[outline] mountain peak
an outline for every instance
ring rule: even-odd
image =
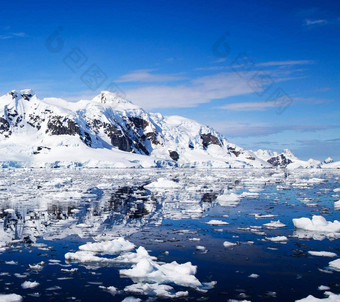
[[[36,95],[34,91],[31,89],[23,89],[21,90],[13,90],[8,93],[12,98],[17,100],[22,98],[23,99],[27,101],[28,101],[35,95]]]
[[[93,101],[104,104],[107,104],[117,110],[122,109],[120,110],[136,109],[140,109],[140,107],[136,105],[124,98],[118,93],[113,92],[109,91],[101,91],[101,93],[93,98]]]

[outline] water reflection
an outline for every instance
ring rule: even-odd
[[[328,172],[320,171],[313,177],[304,171],[300,171],[289,174],[283,171],[260,171],[252,170],[246,171],[224,170],[187,170],[150,170],[141,170],[123,171],[115,170],[51,171],[1,170],[0,222],[2,226],[0,233],[3,246],[15,240],[22,240],[26,242],[35,242],[38,238],[51,239],[64,238],[70,235],[77,235],[82,238],[89,238],[104,234],[107,236],[128,235],[136,232],[145,226],[157,226],[167,219],[175,220],[198,219],[216,206],[237,206],[240,199],[245,198],[258,199],[265,187],[291,188],[300,189],[301,200],[306,201],[304,189],[309,188],[316,184],[325,183]],[[147,185],[161,177],[168,179],[179,185],[175,187],[146,189]],[[306,238],[307,235],[296,232],[294,236]],[[275,191],[274,195],[280,191]]]

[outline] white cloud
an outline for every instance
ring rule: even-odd
[[[142,70],[138,70],[132,71],[133,72],[121,76],[116,82],[122,82],[120,83],[127,82],[159,82],[172,81],[176,81],[185,79],[186,78],[181,75],[177,74],[155,74],[151,73],[154,69],[140,69]]]
[[[324,25],[328,23],[328,21],[324,19],[310,20],[312,19],[305,19],[305,24],[306,26],[317,25]]]
[[[305,65],[314,64],[315,62],[311,60],[288,60],[284,61],[274,61],[264,62],[256,64],[256,66],[261,67],[278,66],[296,65]]]
[[[175,86],[163,85],[156,86],[156,85],[137,88],[125,91],[128,99],[143,107],[148,109],[155,108],[173,108],[194,107],[202,103],[207,103],[213,100],[227,98],[233,96],[248,94],[254,92],[250,86],[236,74],[231,72],[229,73],[222,73],[198,78],[191,80],[188,84]]]
[[[0,35],[0,40],[13,39],[11,38],[20,37],[25,37],[27,36],[26,33],[22,32],[16,32],[14,33],[9,33]]]

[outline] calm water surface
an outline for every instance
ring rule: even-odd
[[[182,263],[190,262],[197,267],[196,277],[202,282],[218,281],[214,287],[203,293],[192,288],[179,286],[169,283],[177,291],[188,291],[188,296],[177,300],[210,301],[226,301],[230,299],[256,301],[295,301],[311,294],[320,299],[324,292],[317,289],[321,285],[329,286],[332,293],[340,294],[340,272],[329,269],[328,262],[340,258],[340,235],[294,230],[293,218],[322,215],[329,221],[340,220],[340,211],[334,208],[334,202],[340,199],[340,193],[332,191],[340,186],[340,171],[298,171],[290,172],[278,170],[197,170],[193,169],[155,170],[38,170],[2,169],[0,175],[0,294],[15,293],[21,295],[24,301],[120,301],[129,296],[137,297],[146,302],[164,298],[133,294],[124,291],[125,287],[138,281],[119,275],[119,270],[131,268],[131,263],[69,263],[65,261],[65,253],[77,251],[79,246],[87,242],[112,240],[117,237],[123,237],[137,246],[144,246],[160,262],[168,263],[175,261]],[[335,253],[339,256],[335,258],[311,256],[307,251],[326,251]],[[267,228],[264,224],[278,220],[286,226],[279,228]],[[35,281],[40,284],[34,288],[22,289],[23,281]],[[285,235],[288,239],[283,242],[271,242],[268,238]],[[117,290],[115,296],[100,286],[114,286]],[[211,219],[229,223],[224,225],[207,224]],[[165,180],[173,181],[173,187],[161,187]],[[226,241],[237,244],[229,247],[222,245]],[[158,181],[158,186],[151,188],[148,184]],[[31,266],[44,261],[39,269]],[[64,272],[72,268],[78,268],[73,272]],[[104,256],[113,258],[118,255]]]

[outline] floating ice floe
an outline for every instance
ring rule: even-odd
[[[39,284],[39,283],[35,281],[31,282],[32,281],[26,281],[22,283],[21,286],[23,289],[27,289],[34,288],[40,285]]]
[[[155,283],[149,284],[151,283],[136,283],[125,287],[124,291],[130,293],[139,295],[158,296],[156,297],[169,298],[173,299],[176,298],[185,297],[189,295],[188,291],[181,291],[175,292],[173,287],[169,285],[167,285]]]
[[[5,261],[5,264],[10,265],[16,265],[19,263],[17,262],[12,260],[10,261]]]
[[[332,191],[335,192],[340,192],[340,188],[336,188]]]
[[[336,201],[334,203],[334,209],[336,210],[340,210],[340,200]]]
[[[97,255],[93,252],[89,251],[77,251],[75,252],[69,252],[65,254],[65,259],[71,262],[91,263],[104,263],[113,262],[113,259],[109,258],[101,257],[95,256]]]
[[[277,236],[275,237],[265,237],[266,240],[274,242],[285,242],[289,239],[285,236]]]
[[[90,242],[80,246],[79,249],[85,251],[89,251],[98,253],[109,254],[113,254],[120,253],[126,251],[132,250],[135,246],[134,244],[126,240],[122,237],[109,241],[97,242],[94,243]]]
[[[263,226],[264,226],[271,229],[280,228],[282,228],[286,226],[286,225],[281,222],[280,221],[280,220],[276,221],[272,221],[269,223],[264,224]]]
[[[127,297],[123,300],[121,301],[124,302],[138,302],[143,301],[139,298],[131,297],[132,296],[128,297]]]
[[[204,246],[197,245],[196,248],[196,250],[206,250],[206,247]]]
[[[38,271],[42,270],[45,264],[44,261],[40,261],[42,262],[33,265],[29,265],[29,267],[31,270]]]
[[[237,245],[238,244],[227,241],[224,241],[223,246],[225,247],[229,247]]]
[[[330,287],[322,285],[321,284],[318,288],[318,290],[323,291],[330,290]]]
[[[260,195],[259,193],[253,192],[243,192],[240,196],[241,198],[245,198],[254,199],[259,197]]]
[[[334,270],[337,271],[339,271],[340,273],[340,258],[335,260],[334,260],[330,262],[329,263],[329,267]]]
[[[124,253],[113,259],[113,261],[120,263],[138,263],[143,259],[148,259],[152,261],[155,260],[157,260],[157,258],[153,256],[150,256],[146,249],[144,247],[140,246],[135,252]]]
[[[164,263],[157,262],[157,258],[149,255],[144,247],[140,247],[134,252],[125,252],[135,245],[123,238],[119,238],[105,244],[104,242],[83,245],[80,247],[92,249],[90,251],[86,250],[71,252],[65,254],[65,259],[71,261],[87,263],[131,263],[134,265],[129,269],[123,269],[119,271],[122,276],[129,277],[139,285],[127,287],[126,291],[131,292],[142,291],[150,293],[152,295],[177,298],[184,296],[184,292],[175,293],[171,287],[157,286],[153,284],[162,284],[173,283],[182,286],[190,287],[202,292],[205,292],[214,286],[217,282],[201,283],[195,276],[197,267],[188,262],[181,265],[176,262]],[[122,253],[114,258],[99,257],[96,253],[112,253],[112,251]],[[141,283],[146,284],[142,286]]]
[[[216,201],[222,206],[236,206],[238,205],[240,201],[240,197],[236,194],[234,193],[230,193],[232,194],[224,194],[217,197]]]
[[[294,301],[297,302],[313,302],[322,301],[335,302],[339,302],[340,300],[340,295],[337,295],[331,292],[327,291],[324,294],[329,297],[325,298],[317,298],[311,295],[310,295],[305,298],[298,300]]]
[[[160,283],[174,283],[178,285],[187,287],[198,288],[202,286],[201,282],[195,277],[197,267],[193,265],[189,262],[183,264],[179,264],[175,261],[170,263],[160,264],[147,258],[141,260],[130,269],[120,270],[121,275],[129,277],[133,279],[137,279],[141,281],[146,281]]]
[[[144,187],[148,189],[161,189],[176,188],[180,187],[180,184],[171,180],[169,180],[164,178],[160,178],[155,182],[153,182],[145,186]]]
[[[313,256],[329,257],[336,257],[337,255],[336,253],[324,251],[308,251],[309,254]]]
[[[78,268],[72,268],[70,269],[62,269],[59,271],[66,273],[74,273],[78,271]]]
[[[10,294],[0,294],[0,302],[21,302],[23,300],[22,296],[21,296],[17,294],[12,293]]]
[[[228,225],[229,223],[224,221],[218,220],[211,220],[207,222],[206,223],[206,224],[215,226],[224,225]]]
[[[252,278],[254,278],[255,279],[259,277],[259,275],[254,273],[253,273],[247,277]]]
[[[109,292],[110,294],[115,295],[117,292],[117,288],[113,286],[106,287],[104,286],[99,286],[99,288],[104,290],[105,291]]]
[[[253,213],[255,214],[250,214],[248,215],[253,216],[257,219],[260,219],[273,218],[278,215],[270,214],[265,214]]]
[[[144,249],[143,253],[145,257],[141,257],[137,263],[133,265],[131,269],[120,270],[120,274],[124,276],[129,277],[133,280],[139,283],[153,283],[164,284],[173,283],[177,285],[183,286],[190,287],[202,292],[205,292],[213,287],[217,282],[201,283],[195,276],[197,267],[193,265],[189,262],[183,264],[179,264],[176,262],[167,263],[163,264],[155,261],[149,256],[145,249]],[[120,255],[123,257],[125,255]]]
[[[330,222],[326,220],[323,216],[315,215],[312,218],[312,220],[308,218],[299,218],[293,219],[293,223],[295,227],[295,228],[310,231],[325,232],[336,233],[340,232],[340,222],[336,220],[334,222]]]

